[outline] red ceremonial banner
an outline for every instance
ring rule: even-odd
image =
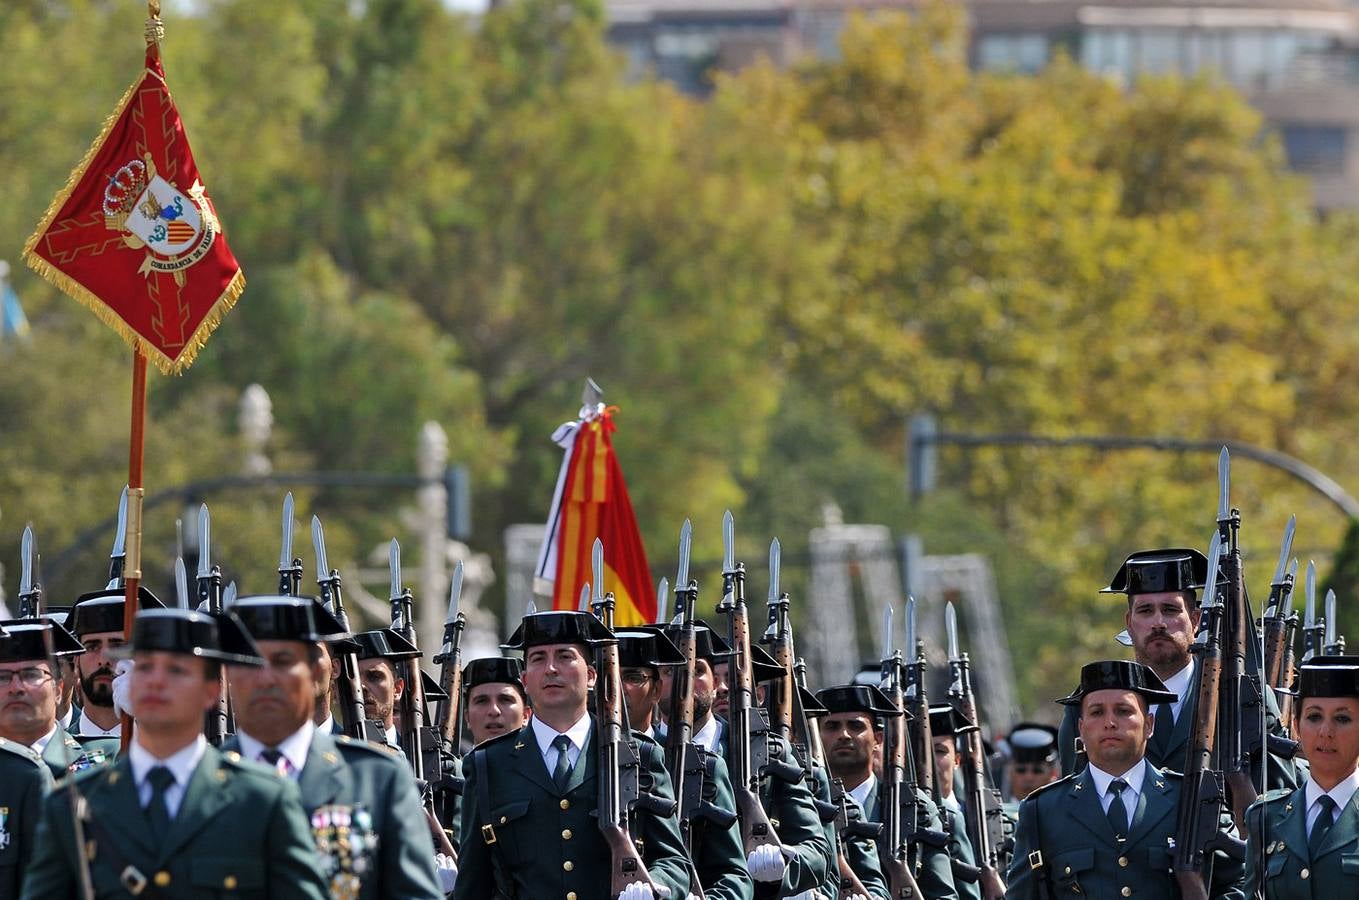
[[[622,627],[653,623],[656,613],[656,596],[638,526],[610,437],[615,428],[612,419],[612,407],[579,425],[561,498],[553,608],[576,609],[582,586],[591,579],[591,554],[596,537],[602,541],[605,566],[603,590],[615,594],[615,626]]]
[[[148,48],[145,72],[130,89],[25,246],[24,261],[40,275],[89,308],[167,374],[183,372],[245,287],[245,278],[227,243],[198,171],[155,46]]]

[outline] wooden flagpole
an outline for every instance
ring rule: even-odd
[[[144,499],[143,474],[147,359],[140,349],[134,349],[132,381],[128,487],[128,510],[125,543],[126,556],[124,569],[125,591],[124,619],[123,626],[125,639],[130,643],[137,609],[141,570],[142,521]],[[133,726],[131,716],[123,710],[120,743],[121,753],[126,754],[130,744]]]

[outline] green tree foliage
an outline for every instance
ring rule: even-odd
[[[410,472],[418,426],[433,418],[449,431],[452,458],[474,468],[476,546],[496,551],[503,525],[542,519],[561,457],[547,435],[575,411],[584,375],[593,374],[619,408],[616,442],[658,575],[670,568],[679,520],[695,519],[697,572],[712,595],[722,509],[736,509],[741,555],[761,561],[769,534],[784,540],[788,587],[805,595],[806,535],[833,502],[849,521],[881,522],[923,536],[927,553],[983,552],[993,561],[1028,708],[1064,691],[1081,659],[1113,654],[1122,606],[1095,593],[1127,552],[1151,545],[1206,545],[1217,497],[1212,456],[1040,449],[940,450],[939,490],[916,500],[903,493],[903,423],[915,411],[933,411],[946,431],[1234,438],[1292,452],[1344,481],[1359,469],[1345,426],[1356,415],[1356,224],[1347,216],[1319,223],[1256,113],[1217,82],[1153,79],[1122,87],[1061,60],[1035,78],[970,73],[963,21],[951,6],[850,22],[839,58],[781,72],[763,64],[717,81],[703,102],[649,80],[630,82],[604,39],[600,3],[519,0],[471,22],[435,0],[212,0],[167,18],[166,67],[201,167],[250,282],[244,298],[184,378],[152,379],[147,481],[152,491],[239,468],[234,402],[245,384],[262,383],[275,401],[274,468]],[[25,272],[15,276],[36,331],[32,345],[0,350],[0,558],[13,573],[20,529],[30,519],[52,554],[110,515],[126,468],[127,351],[86,313]],[[140,64],[141,11],[126,3],[24,1],[0,7],[0,231],[10,260]],[[1244,511],[1248,572],[1261,597],[1287,514],[1299,514],[1298,555],[1326,562],[1347,524],[1324,502],[1278,473],[1238,460],[1232,501]],[[272,587],[277,490],[211,496],[220,549],[248,592]],[[299,510],[324,512],[336,559],[353,559],[400,528],[407,498],[329,488],[299,495]],[[56,579],[62,595],[98,585],[108,537],[101,536]],[[176,508],[149,517],[148,563],[167,573]]]

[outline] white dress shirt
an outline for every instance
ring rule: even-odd
[[[1107,815],[1113,796],[1109,791],[1109,786],[1119,776],[1127,784],[1119,796],[1124,805],[1127,816],[1127,821],[1131,826],[1137,806],[1137,801],[1144,783],[1147,764],[1145,758],[1121,776],[1111,775],[1092,764],[1088,764],[1088,769],[1099,796],[1102,809]]]
[[[1359,769],[1347,778],[1328,791],[1323,791],[1315,781],[1309,780],[1305,786],[1305,796],[1307,807],[1306,829],[1309,837],[1321,810],[1318,801],[1323,794],[1329,795],[1336,805],[1333,813],[1332,824],[1338,819],[1359,787]]]
[[[280,752],[282,760],[288,761],[285,768],[281,762],[276,765],[261,758],[261,754],[270,748],[255,738],[242,731],[236,733],[242,757],[247,760],[254,761],[278,770],[294,781],[299,780],[307,759],[316,727],[309,719],[299,730],[285,739],[274,748]]]
[[[54,725],[51,730],[30,745],[33,750],[40,755],[44,752],[46,747],[54,736],[58,726]]]
[[[565,732],[559,732],[536,716],[531,719],[530,723],[548,772],[554,772],[557,762],[558,751],[552,742],[563,733],[571,743],[566,751],[569,768],[573,771],[589,737],[591,726],[590,716],[585,714]]]
[[[68,708],[66,713],[58,718],[57,724],[69,733],[71,723],[74,717],[75,710],[75,706],[71,704]]]
[[[400,740],[395,724],[385,729],[384,734],[385,739],[390,746],[395,747],[400,747]]]
[[[195,741],[165,759],[156,758],[134,738],[129,748],[128,757],[140,803],[145,808],[151,800],[154,789],[148,777],[150,771],[157,766],[165,766],[174,777],[175,783],[167,788],[165,794],[165,804],[172,820],[176,815],[190,780],[208,745],[204,736],[200,734]]]
[[[330,734],[334,732],[335,721],[333,715],[333,714],[327,716],[325,720],[316,726],[316,730],[324,734]]]
[[[872,812],[867,809],[866,802],[868,796],[878,781],[871,771],[864,782],[854,788],[847,791],[847,795],[856,801],[860,807],[864,809],[866,814]]]
[[[94,722],[86,715],[82,715],[76,735],[84,737],[121,737],[122,717],[116,718],[113,726],[107,731]]]
[[[1194,662],[1191,657],[1190,662],[1179,672],[1164,681],[1166,688],[1177,695],[1178,699],[1174,702],[1169,704],[1172,712],[1173,722],[1177,722],[1181,711],[1191,689],[1194,672]]]
[[[717,753],[720,733],[719,721],[715,715],[709,715],[707,721],[703,727],[693,734],[692,741],[698,744],[710,753]]]

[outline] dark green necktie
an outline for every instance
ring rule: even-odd
[[[157,845],[161,844],[169,833],[171,818],[166,801],[166,790],[176,782],[174,776],[166,766],[155,766],[148,774],[148,779],[152,786],[152,794],[146,810],[150,822],[153,840]]]
[[[1111,781],[1109,788],[1109,793],[1112,798],[1107,812],[1108,818],[1116,836],[1120,841],[1126,838],[1128,827],[1128,820],[1126,808],[1121,796],[1122,791],[1129,786],[1122,778]]]
[[[1174,730],[1175,720],[1169,703],[1161,703],[1157,707],[1154,714],[1155,718],[1153,740],[1159,748],[1164,748],[1168,745]]]
[[[1312,827],[1308,842],[1309,856],[1314,860],[1319,850],[1334,822],[1333,813],[1336,807],[1335,801],[1327,794],[1323,794],[1317,801],[1320,811]]]
[[[552,745],[558,752],[553,774],[553,779],[559,791],[565,793],[570,777],[572,768],[568,756],[568,751],[571,746],[571,740],[565,735],[559,735],[553,740]]]

